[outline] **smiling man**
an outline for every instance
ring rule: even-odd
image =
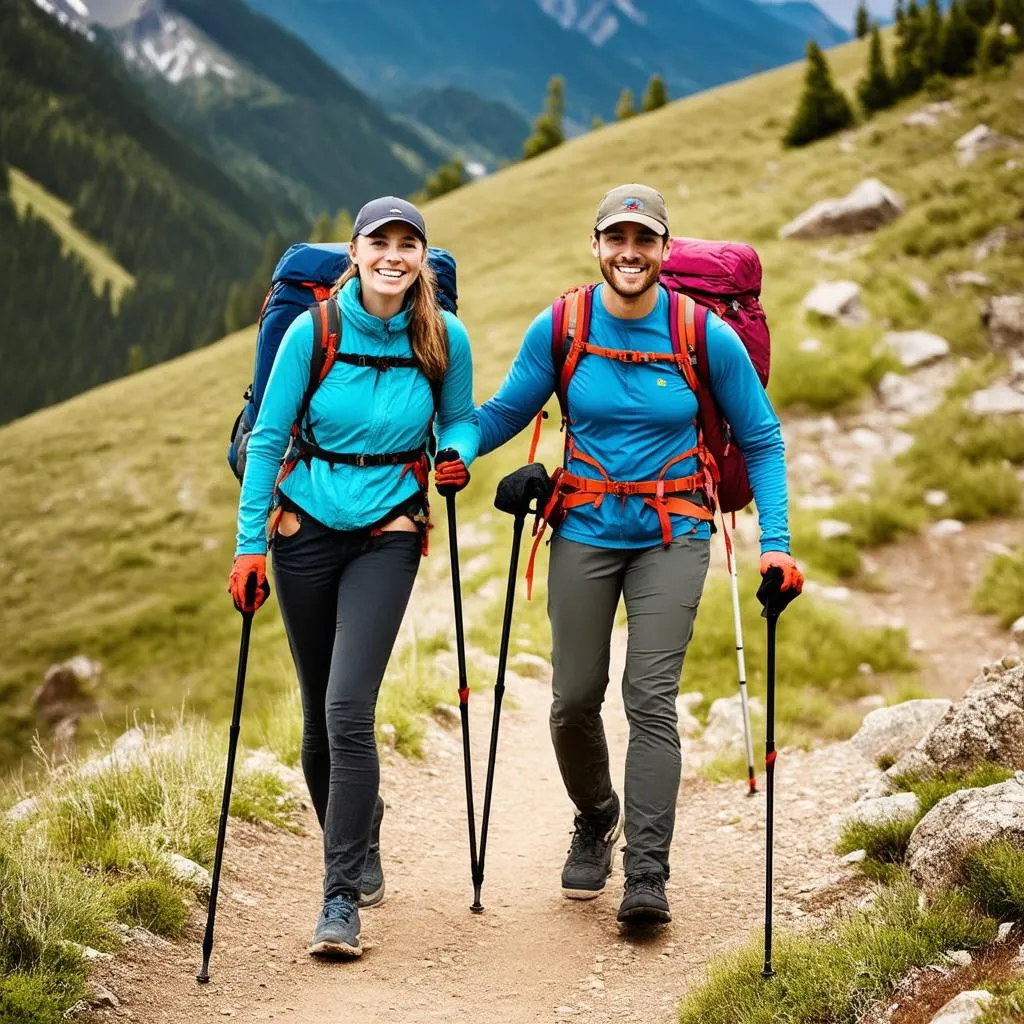
[[[571,294],[536,317],[499,392],[478,410],[482,455],[514,437],[558,391],[566,434],[565,463],[552,480],[538,463],[523,467],[500,482],[496,504],[507,512],[521,512],[538,499],[553,530],[548,581],[548,611],[552,629],[552,680],[551,735],[565,787],[577,810],[573,839],[560,881],[565,897],[590,900],[605,888],[616,841],[625,827],[625,892],[617,914],[619,922],[671,921],[666,889],[681,765],[676,705],[680,676],[709,565],[712,507],[696,424],[698,403],[673,349],[669,314],[674,305],[658,277],[670,247],[668,215],[662,194],[645,185],[629,184],[608,191],[598,208],[590,244],[605,283]],[[710,389],[743,452],[762,530],[762,573],[775,566],[783,570],[783,589],[802,587],[802,577],[789,553],[784,449],[779,422],[738,335],[722,319],[708,311],[706,331]],[[611,636],[619,599],[624,598],[628,621],[628,642],[622,690],[630,730],[625,769],[625,814],[612,784],[601,710],[609,679]]]

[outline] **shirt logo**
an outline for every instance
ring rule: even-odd
[[[656,382],[658,387],[667,387],[667,381],[663,378],[659,377]]]
[[[623,202],[623,208],[635,212],[644,209],[644,202],[640,199],[631,197],[625,199]]]

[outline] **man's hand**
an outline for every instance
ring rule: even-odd
[[[539,508],[543,509],[550,499],[553,485],[547,471],[541,463],[531,463],[502,478],[497,488],[494,504],[498,510],[514,515],[526,515],[530,510],[530,503],[536,499]]]

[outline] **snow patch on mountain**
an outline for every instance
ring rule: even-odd
[[[623,17],[637,25],[646,25],[647,14],[638,7],[634,0],[537,0],[541,9],[565,29],[578,31],[589,39],[593,45],[600,47],[614,37],[621,27]]]

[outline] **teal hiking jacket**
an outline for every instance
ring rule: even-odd
[[[309,418],[318,446],[329,451],[379,453],[413,450],[426,444],[428,423],[434,410],[431,388],[426,376],[417,368],[393,367],[385,371],[336,362],[312,397]],[[292,323],[282,340],[250,440],[239,507],[236,555],[267,552],[266,522],[271,509],[274,485],[308,381],[314,334],[311,313],[305,312]],[[364,467],[331,464],[314,458],[308,465],[300,459],[279,490],[312,516],[335,530],[356,530],[375,523],[420,489],[414,474],[400,466]],[[478,452],[479,435],[472,393],[472,362],[468,335],[459,318],[444,311],[449,343],[449,368],[443,381],[435,426],[439,449],[454,448],[468,467]],[[358,278],[349,281],[338,296],[342,321],[340,351],[407,358],[413,355],[407,329],[411,313],[406,308],[387,322],[368,313],[362,305]]]

